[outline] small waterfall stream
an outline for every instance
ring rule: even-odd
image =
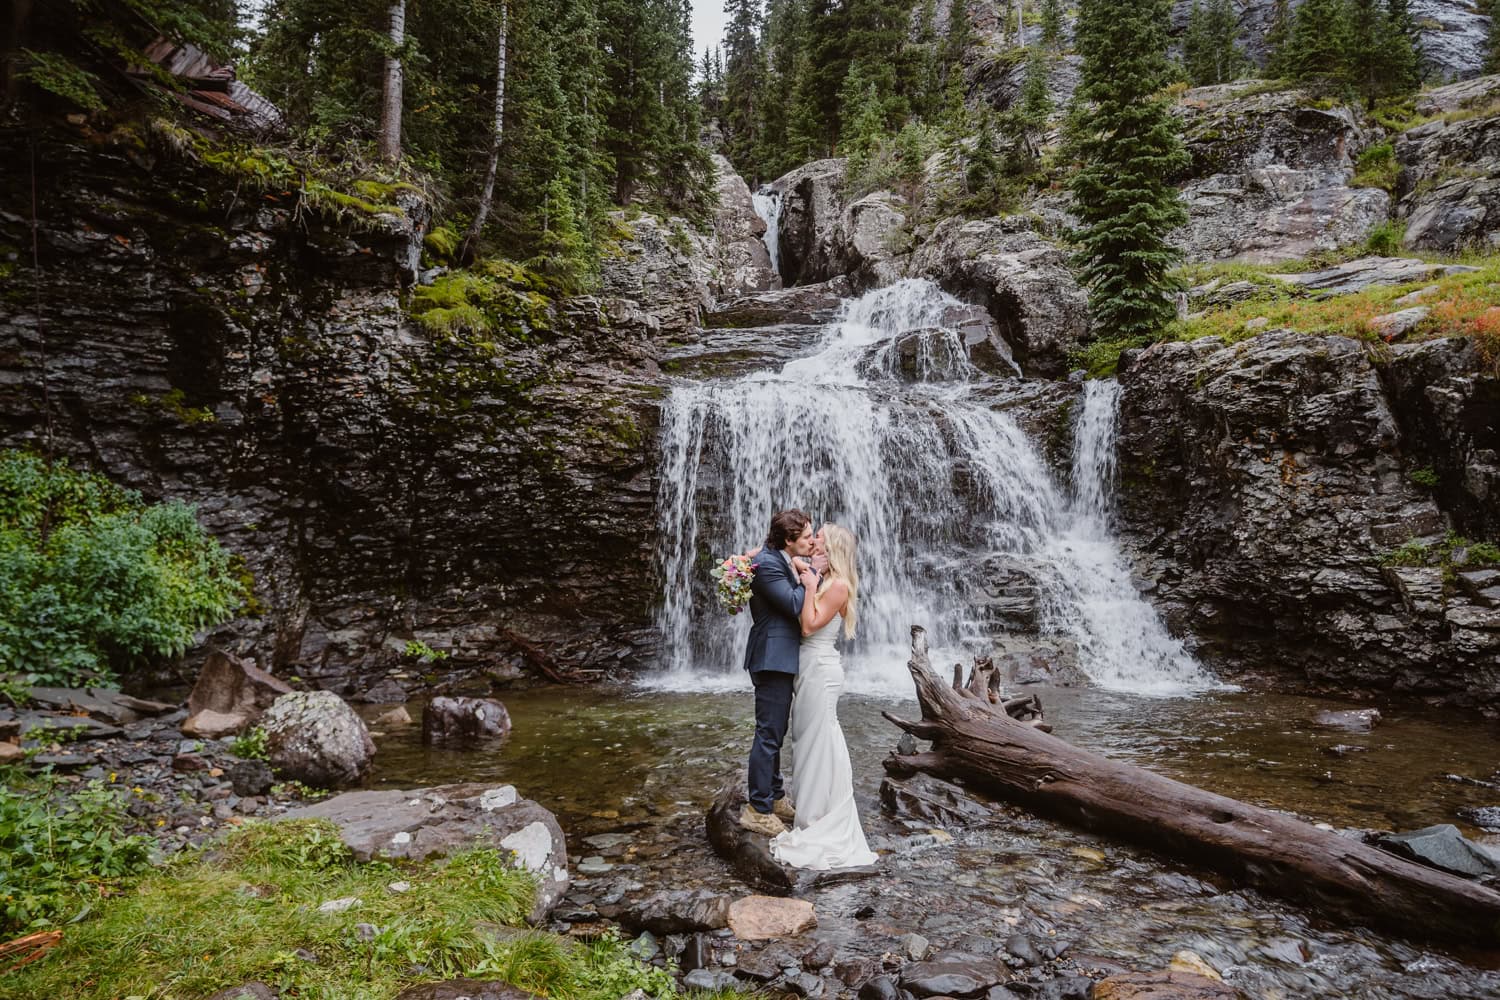
[[[964,306],[929,282],[909,279],[848,302],[813,354],[786,363],[780,371],[676,386],[664,406],[659,504],[666,595],[659,617],[666,669],[654,678],[655,686],[699,690],[745,685],[740,663],[749,621],[727,619],[712,597],[707,572],[718,558],[760,543],[772,511],[793,505],[851,528],[860,540],[862,632],[845,652],[850,687],[868,693],[910,694],[905,665],[911,624],[925,624],[936,646],[955,654],[985,650],[1019,608],[1042,633],[1077,647],[1081,667],[1097,685],[1165,695],[1200,689],[1212,683],[1137,593],[1105,521],[1112,469],[1117,390],[1107,383],[1089,387],[1076,420],[1075,496],[1059,487],[1033,443],[1010,415],[991,409],[981,394],[987,380],[970,365],[955,319]]]
[[[779,229],[782,200],[782,193],[766,186],[752,195],[752,201],[755,212],[766,224],[767,228],[763,241],[769,254],[771,267],[776,274],[780,276],[779,245]]]

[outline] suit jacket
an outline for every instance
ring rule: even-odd
[[[800,616],[805,589],[795,578],[787,557],[782,551],[766,548],[751,561],[754,568],[749,606],[753,621],[743,666],[753,674],[761,670],[797,674],[802,634]]]

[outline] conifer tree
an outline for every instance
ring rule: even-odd
[[[1488,54],[1485,66],[1485,73],[1500,73],[1500,0],[1489,0],[1485,7],[1485,12],[1490,18],[1490,26],[1488,40]]]
[[[749,176],[755,176],[754,164],[759,138],[756,130],[759,124],[757,97],[764,70],[760,41],[761,21],[761,0],[725,0],[725,10],[728,20],[724,42],[725,70],[723,125],[726,137],[726,154],[737,169]]]
[[[1073,144],[1084,164],[1068,183],[1082,227],[1074,236],[1080,247],[1076,259],[1089,290],[1096,325],[1108,338],[1155,335],[1174,315],[1172,268],[1181,256],[1167,241],[1168,234],[1188,218],[1170,178],[1188,166],[1189,159],[1160,90],[1172,71],[1165,52],[1170,0],[1082,0],[1074,44],[1083,57]]]
[[[1300,84],[1322,92],[1337,92],[1343,89],[1347,81],[1351,33],[1348,0],[1305,0],[1296,10],[1291,37],[1285,51],[1285,67],[1288,75]]]
[[[1238,17],[1232,0],[1207,0],[1206,6],[1194,0],[1183,42],[1183,63],[1190,79],[1195,86],[1226,83],[1235,80],[1248,63],[1237,41],[1239,28]]]
[[[1041,41],[1044,46],[1054,49],[1059,48],[1062,42],[1064,25],[1062,4],[1061,0],[1043,0],[1042,4],[1040,22],[1042,31]]]

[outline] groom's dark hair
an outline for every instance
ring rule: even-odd
[[[772,518],[766,542],[767,547],[778,550],[784,550],[788,542],[801,536],[811,521],[810,516],[797,508],[776,513]]]

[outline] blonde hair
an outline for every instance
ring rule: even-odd
[[[829,559],[829,571],[818,591],[819,598],[836,580],[844,580],[849,590],[847,602],[843,610],[844,638],[852,639],[856,632],[858,616],[858,586],[859,582],[856,560],[857,545],[855,537],[850,531],[836,524],[828,524],[824,526],[825,542]]]

